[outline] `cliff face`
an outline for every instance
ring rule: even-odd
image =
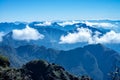
[[[1,59],[3,60],[0,64],[0,80],[91,80],[91,78],[87,76],[85,76],[77,77],[71,74],[66,71],[65,70],[62,66],[57,65],[53,63],[52,64],[47,62],[48,61],[41,60],[37,60],[31,61],[25,64],[25,66],[24,64],[22,68],[16,69],[14,68],[10,68],[8,63],[0,57],[0,61]],[[4,63],[6,67],[2,67],[4,66]]]

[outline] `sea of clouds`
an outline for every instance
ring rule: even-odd
[[[59,40],[61,41],[57,43],[62,44],[72,44],[80,42],[85,42],[89,44],[105,43],[120,43],[120,30],[119,26],[120,24],[119,22],[115,22],[114,24],[110,22],[97,22],[81,21],[65,21],[63,22],[58,22],[58,25],[62,26],[60,27],[65,27],[67,25],[72,25],[78,23],[84,23],[89,26],[96,28],[110,29],[109,30],[111,31],[104,33],[106,34],[103,34],[97,31],[96,32],[92,32],[90,29],[82,27],[80,28],[75,27],[77,28],[77,31],[72,32],[68,32],[68,34],[66,35],[63,34],[63,36],[62,34]],[[28,41],[33,40],[41,40],[45,38],[44,34],[42,34],[38,31],[36,31],[38,30],[30,27],[31,26],[25,25],[27,26],[23,29],[16,29],[12,30],[12,38],[16,40],[24,40]],[[41,23],[35,25],[38,26],[48,26],[52,25],[52,22],[48,21]],[[0,41],[4,40],[3,39],[3,37],[5,34],[4,32],[0,32]]]
[[[60,38],[60,42],[58,43],[63,44],[73,44],[79,42],[87,42],[89,44],[104,43],[120,43],[120,33],[118,33],[112,30],[111,31],[106,33],[101,36],[100,37],[101,33],[97,31],[94,33],[94,34],[93,36],[93,32],[87,28],[82,28],[84,27],[80,28],[77,28],[77,32],[69,33],[66,35],[62,35]]]

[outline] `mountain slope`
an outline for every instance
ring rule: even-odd
[[[96,57],[97,61],[99,64],[98,65],[101,71],[103,71],[104,77],[108,78],[105,76],[109,75],[104,73],[109,73],[110,70],[120,61],[120,57],[119,53],[115,52],[116,51],[111,50],[108,48],[107,48],[104,46],[100,44],[97,45],[99,46],[93,45],[89,45],[84,47],[84,48],[94,55]]]
[[[96,44],[98,45],[89,45],[82,48],[77,48],[72,50],[66,51],[62,51],[62,53],[58,55],[57,60],[56,58],[56,63],[60,64],[70,71],[71,72],[78,75],[78,74],[81,75],[78,73],[82,71],[84,74],[89,74],[93,79],[98,80],[106,80],[108,78],[108,74],[116,64],[116,63],[120,61],[120,57],[119,53],[116,52],[100,44]]]
[[[85,75],[83,74],[90,75],[93,79],[98,80],[106,80],[108,77],[108,75],[107,75],[120,60],[120,56],[119,53],[115,52],[115,51],[108,48],[107,48],[101,44],[96,44],[94,45],[88,45],[82,48],[83,47],[81,47],[74,49],[66,51],[61,50],[57,50],[50,48],[46,48],[42,46],[40,47],[36,45],[29,45],[21,46],[17,48],[14,48],[16,56],[12,55],[10,55],[11,62],[20,65],[25,64],[25,63],[34,59],[42,59],[47,60],[47,61],[56,63],[63,66],[65,69],[72,73],[76,75]],[[11,51],[13,50],[9,50],[8,53],[14,54],[14,52],[12,53]],[[16,62],[13,60],[17,59],[21,62]],[[7,48],[4,48],[4,52],[5,50]],[[8,55],[9,57],[9,54]]]

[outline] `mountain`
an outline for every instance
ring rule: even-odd
[[[11,66],[16,66],[17,67],[21,65],[19,64],[23,64],[23,60],[22,57],[18,56],[16,52],[15,48],[8,46],[3,46],[5,45],[1,46],[0,47],[0,54],[1,54],[9,58],[9,60],[11,63],[12,61]]]
[[[13,38],[13,30],[15,29],[20,30],[25,29],[26,24],[23,23],[23,24],[21,23],[17,24],[13,23],[0,23],[1,24],[0,28],[5,28],[4,29],[4,30],[2,29],[3,33],[7,28],[12,27],[13,28],[9,30],[3,37],[3,39],[1,43],[0,42],[0,46],[1,44],[8,45],[14,47],[18,47],[24,45],[35,45],[44,46],[48,48],[52,48],[62,50],[67,50],[72,49],[83,46],[88,43],[83,42],[72,44],[61,44],[59,43],[60,41],[61,36],[65,35],[63,36],[65,36],[69,33],[79,32],[78,31],[77,29],[79,28],[83,28],[90,29],[93,33],[93,35],[96,31],[101,33],[104,34],[105,32],[106,31],[102,31],[98,29],[85,25],[87,24],[81,23],[76,23],[72,25],[68,25],[70,24],[64,26],[64,27],[60,25],[58,24],[60,23],[54,22],[50,24],[52,25],[39,25],[37,24],[41,24],[44,22],[32,22],[28,24],[31,28],[35,29],[40,33],[44,35],[44,38],[43,39],[33,40],[28,41],[26,40],[17,40]],[[5,27],[6,25],[7,27],[6,29]],[[24,24],[24,26],[22,25]],[[2,25],[3,24],[5,25]]]
[[[120,30],[119,25],[120,25],[120,21],[102,20],[90,20],[84,21],[65,21],[51,22],[45,21],[41,22],[37,21],[28,23],[22,22],[13,22],[7,23],[9,22],[0,23],[0,54],[7,56],[10,60],[11,64],[10,66],[13,67],[17,67],[17,68],[28,62],[32,60],[41,59],[46,60],[49,62],[56,63],[62,66],[68,71],[78,76],[85,75],[90,75],[93,79],[98,80],[107,80],[108,76],[107,74],[112,71],[113,67],[117,65],[119,65],[118,64],[120,60],[120,37],[119,39],[120,34]],[[12,35],[17,35],[17,38]],[[98,44],[98,43],[102,43],[103,44]]]
[[[34,59],[43,59],[53,63],[56,63],[62,66],[68,71],[74,74],[79,76],[84,75],[90,75],[93,79],[98,80],[107,80],[108,76],[107,74],[112,70],[114,66],[116,66],[119,61],[120,61],[120,57],[119,53],[115,52],[115,51],[108,48],[107,48],[101,44],[97,44],[93,45],[89,45],[82,47],[77,48],[70,50],[65,51],[63,50],[57,50],[50,48],[46,48],[43,46],[40,47],[36,45],[31,45],[21,46],[17,48],[14,48],[15,51],[17,56],[12,55],[12,57],[10,57],[11,61],[12,64],[13,62],[19,65],[25,64],[25,63],[30,61]],[[12,61],[16,59],[19,59],[18,61],[21,61],[21,64],[18,63],[14,61]],[[8,53],[11,53],[11,49]],[[18,58],[17,57],[18,55]]]
[[[62,50],[68,50],[73,49],[78,47],[82,47],[88,44],[89,44],[89,42],[79,41],[74,43],[68,44],[70,43],[60,44],[61,40],[61,37],[64,36],[64,37],[68,35],[69,33],[74,34],[79,32],[78,29],[79,27],[80,29],[82,28],[90,30],[91,36],[96,37],[98,35],[100,35],[96,38],[98,39],[105,36],[108,33],[112,30],[112,31],[116,32],[112,35],[119,35],[120,28],[119,27],[120,23],[119,19],[118,21],[106,20],[86,20],[88,21],[81,20],[78,20],[74,21],[57,21],[53,22],[43,21],[37,21],[28,23],[24,22],[1,22],[0,25],[0,45],[6,45],[14,47],[18,47],[24,45],[35,45],[44,46],[48,48],[52,48]],[[32,28],[36,30],[41,34],[45,36],[43,37],[45,38],[36,40],[32,40],[26,41],[28,40],[18,40],[13,38],[13,30],[21,30],[26,29],[27,24],[30,28]],[[118,44],[115,39],[115,41],[116,43],[112,42],[112,40],[111,41],[111,43],[97,42],[103,44],[110,48],[111,48],[119,52],[120,52],[119,45],[119,41]],[[114,38],[115,37],[111,38],[111,39],[114,39]],[[96,43],[91,43],[94,44]],[[81,37],[80,39],[82,39]],[[29,37],[29,34],[28,35]]]
[[[25,46],[21,46],[17,48],[16,49],[18,56],[24,57],[22,58],[26,60],[27,60],[27,61],[35,59],[44,59],[51,62],[54,62],[57,56],[60,52],[59,50],[51,49],[52,48],[47,48],[43,46],[40,47],[35,45],[27,45]]]
[[[0,22],[0,31],[7,33],[8,33],[14,29],[21,29],[25,28],[26,23],[21,22],[17,23],[19,22],[8,22],[10,23],[6,22],[2,22],[1,24]]]
[[[60,64],[70,71],[71,72],[75,74],[79,74],[80,76],[79,72],[83,71],[85,75],[86,74],[90,74],[88,75],[92,76],[93,79],[98,80],[106,80],[107,78],[107,73],[109,73],[115,64],[120,61],[120,57],[119,53],[116,52],[100,44],[96,44],[98,45],[89,45],[82,48],[77,48],[72,50],[66,51],[62,51],[61,54],[59,54],[56,60],[57,60],[56,63]]]
[[[65,70],[62,66],[57,65],[53,63],[48,63],[47,61],[41,60],[34,60],[29,62],[24,65],[23,66],[23,67],[17,69],[9,67],[10,64],[8,59],[5,57],[0,55],[0,62],[1,60],[0,67],[0,80],[83,80],[87,79],[88,80],[93,80],[90,77],[86,76],[77,77],[71,74],[66,71]]]
[[[57,47],[59,40],[59,38],[62,36],[60,35],[67,34],[66,32],[61,30],[49,27],[40,27],[32,25],[30,26],[34,28],[32,29],[36,29],[37,31],[45,36],[44,39],[40,40],[42,39],[36,40],[30,40],[29,42],[25,40],[18,40],[14,39],[12,35],[13,35],[13,32],[12,31],[8,33],[4,36],[3,35],[3,40],[1,44],[7,45],[15,47],[18,47],[23,45],[32,44],[36,44],[40,46],[45,45],[43,46],[49,47],[56,48],[56,49],[61,47],[59,46]],[[20,30],[19,28],[18,30]]]

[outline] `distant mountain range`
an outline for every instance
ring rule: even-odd
[[[113,49],[119,52],[120,52],[120,48],[118,48],[120,43],[119,41],[119,37],[120,33],[119,32],[120,30],[118,26],[120,25],[120,21],[101,20],[95,20],[89,21],[90,20],[86,21],[67,21],[49,22],[33,22],[29,23],[21,22],[16,22],[10,23],[4,22],[6,23],[0,23],[0,39],[2,40],[0,43],[0,45],[8,45],[14,47],[18,47],[24,45],[35,45],[44,46],[48,48],[52,48],[62,50],[66,50],[73,49],[75,48],[84,46],[93,43],[91,44],[101,43],[107,46],[108,47]],[[44,38],[39,38],[35,40],[32,38],[35,38],[31,36],[36,35],[38,34],[35,34],[31,35],[33,30],[33,29],[37,30],[37,32],[44,36],[42,37]],[[69,41],[69,37],[71,37],[73,35],[75,39],[72,39],[75,41],[71,42]],[[108,37],[112,35],[115,35],[110,39],[108,38],[110,40],[104,40],[102,39],[106,39],[106,37]],[[80,35],[82,32],[85,33],[87,32],[88,36],[82,35]],[[26,27],[27,24],[32,30],[32,31],[28,30]],[[22,37],[21,36],[25,35],[24,37],[30,38],[28,39],[30,40],[26,39],[22,39]],[[31,33],[31,34],[28,34],[24,32],[25,30]],[[114,32],[109,32],[112,30],[114,30]],[[19,31],[21,33],[15,33]],[[91,40],[88,39],[91,38]],[[17,30],[16,32],[14,31]],[[71,36],[69,35],[72,34]],[[81,36],[83,37],[80,37]],[[63,44],[60,44],[61,43]]]
[[[22,22],[6,23],[8,22],[2,23],[0,23],[0,31],[5,34],[4,35],[0,34],[2,35],[0,36],[2,40],[0,43],[0,45],[8,45],[14,47],[18,47],[20,46],[29,44],[31,45],[35,44],[34,45],[44,46],[48,48],[52,48],[62,50],[66,50],[73,49],[75,48],[85,46],[92,42],[90,42],[89,38],[83,35],[80,37],[79,33],[82,32],[81,29],[87,29],[89,31],[90,35],[93,39],[90,40],[93,40],[92,43],[101,43],[119,52],[120,52],[120,48],[118,48],[120,43],[113,43],[119,41],[119,39],[117,37],[117,40],[113,39],[115,38],[113,35],[112,41],[111,39],[107,40],[108,42],[102,40],[106,37],[110,35],[110,37],[112,33],[111,33],[106,34],[106,33],[111,31],[112,30],[116,30],[117,32],[119,31],[119,27],[115,27],[120,25],[120,21],[100,20],[102,21],[93,20],[93,21],[69,21],[63,22],[65,21],[51,22],[34,22],[28,23]],[[25,30],[28,31],[26,28],[26,25],[29,25],[30,29],[31,28],[36,30],[41,34],[45,36],[41,39],[39,37],[37,40],[31,39],[29,41],[25,39],[19,39],[21,38],[32,34],[27,34],[25,35],[23,31]],[[75,38],[76,42],[72,43],[69,42],[69,39],[70,35],[68,34],[72,34],[74,35],[76,34]],[[18,31],[22,33],[21,34],[13,32],[15,31],[13,30],[20,30]],[[112,35],[116,34],[116,35],[114,36],[119,37],[116,32]],[[82,40],[83,38],[88,39],[86,40]],[[17,35],[17,37],[14,37],[14,35]],[[30,38],[33,36],[29,36]],[[59,44],[62,43],[64,44]],[[64,42],[65,40],[65,44]],[[112,43],[109,43],[110,42]]]

